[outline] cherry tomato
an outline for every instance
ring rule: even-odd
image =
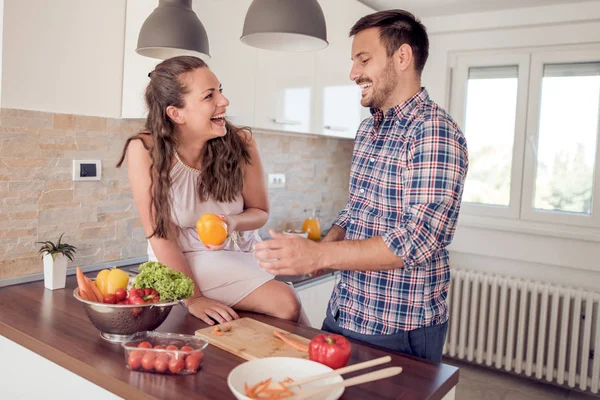
[[[180,349],[183,351],[188,352],[186,353],[191,353],[194,349],[192,347],[188,346],[184,346]]]
[[[155,361],[156,358],[153,352],[147,352],[143,357],[141,363],[143,368],[147,371],[153,370]]]
[[[120,288],[115,291],[115,295],[118,301],[122,301],[126,299],[127,295],[127,291],[125,289],[121,288]]]
[[[144,291],[144,295],[142,296],[150,296],[152,293],[152,289],[150,288],[145,288]]]
[[[156,358],[155,362],[154,363],[154,369],[158,372],[164,372],[168,369],[169,361],[167,354],[159,354]]]
[[[184,368],[185,366],[184,360],[181,358],[172,358],[169,362],[168,367],[169,365],[169,369],[172,373],[177,374],[181,372]]]
[[[138,350],[133,350],[130,354],[134,355],[135,357],[139,357],[141,359],[145,353],[144,351]]]
[[[131,369],[137,369],[141,367],[143,357],[142,353],[138,351],[134,351],[129,354],[128,361],[128,363]]]
[[[115,304],[117,300],[116,296],[113,294],[106,294],[103,299],[103,303],[108,304]]]
[[[185,367],[187,370],[194,371],[198,370],[204,359],[204,354],[201,352],[196,352],[198,353],[193,353],[186,357],[185,362]]]
[[[137,347],[140,348],[152,348],[152,346],[150,342],[144,341],[140,343],[139,343]]]
[[[166,348],[166,350],[178,350],[180,349],[176,346],[171,344],[170,346],[169,344]]]
[[[160,345],[156,345],[155,347],[154,345],[154,349],[158,349],[160,350],[165,349],[164,346]]]

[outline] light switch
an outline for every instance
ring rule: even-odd
[[[277,188],[285,188],[285,183],[286,179],[285,174],[268,174],[268,188],[274,189]]]
[[[73,181],[84,180],[101,180],[101,160],[73,160]]]

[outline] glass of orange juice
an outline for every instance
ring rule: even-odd
[[[308,238],[316,241],[320,240],[322,233],[319,221],[316,215],[316,211],[314,209],[311,217],[307,217],[303,224],[302,230],[308,233]]]

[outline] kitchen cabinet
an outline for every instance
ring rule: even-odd
[[[353,138],[361,121],[369,115],[368,110],[360,106],[360,89],[349,79],[351,39],[347,37],[349,29],[361,17],[374,11],[356,0],[320,0],[327,22],[329,47],[315,52],[278,52],[256,49],[245,45],[240,41],[245,15],[252,0],[237,0],[230,2],[219,0],[194,0],[193,7],[206,29],[209,37],[211,57],[207,62],[223,85],[224,93],[231,102],[227,113],[234,124],[287,132],[323,134],[323,135]],[[139,31],[144,21],[156,6],[157,2],[145,0],[128,0],[127,6],[122,109],[122,118],[145,118],[146,114],[143,93],[149,79],[147,75],[159,61],[137,55],[135,51]]]
[[[329,0],[320,3],[327,18],[329,46],[316,54],[317,59],[315,77],[315,132],[323,135],[354,138],[361,121],[370,116],[369,109],[360,105],[361,90],[349,77],[352,64],[351,57],[351,49],[352,39],[348,36],[351,28],[360,18],[372,12],[370,8],[357,1]],[[344,8],[344,13],[337,12]]]
[[[37,398],[56,399],[73,399],[77,397],[77,393],[85,393],[86,400],[121,400],[122,398],[68,370],[24,347],[0,335],[0,353],[3,359],[11,362],[0,363],[0,373],[3,378],[1,386],[3,398],[10,399],[22,398],[27,399]],[[32,365],[35,369],[41,373],[32,372]],[[32,374],[36,383],[32,385]],[[65,382],[68,382],[68,389],[66,390]]]
[[[232,122],[238,125],[253,126],[254,112],[254,95],[256,60],[256,50],[243,44],[239,39],[241,33],[246,12],[252,0],[236,0],[234,4],[216,0],[194,0],[193,7],[208,33],[211,56],[207,63],[222,83],[225,95],[229,100],[228,114]],[[145,118],[147,113],[144,101],[144,91],[149,81],[148,73],[161,61],[139,55],[135,51],[138,35],[144,21],[158,5],[158,1],[140,0],[127,0],[124,64],[123,76],[122,118]]]
[[[303,286],[297,287],[296,290],[301,300],[303,309],[307,316],[312,327],[320,329],[325,318],[328,305],[333,289],[339,278],[339,273],[337,273],[323,278],[317,281],[310,282]]]
[[[261,128],[304,133],[312,133],[349,138],[354,138],[361,121],[369,116],[369,110],[360,105],[360,88],[349,79],[351,64],[350,58],[351,40],[348,36],[349,30],[358,19],[374,11],[358,1],[338,0],[320,1],[327,23],[327,31],[329,46],[316,52],[288,53],[259,50],[258,57],[257,80],[256,104],[255,121],[257,127]]]
[[[316,56],[314,52],[277,52],[265,50],[258,50],[256,77],[257,86],[255,97],[255,126],[259,128],[304,133],[314,132],[313,115],[315,84],[315,66]]]
[[[158,5],[158,1],[138,0],[127,0],[125,31],[124,55],[123,66],[123,81],[121,115],[122,118],[145,118],[147,113],[144,98],[144,91],[150,79],[148,75],[161,60],[145,57],[140,55],[135,52],[139,32],[145,20]]]
[[[254,113],[255,95],[257,50],[242,43],[240,38],[246,13],[253,0],[237,0],[230,2],[219,0],[194,0],[193,5],[194,10],[199,17],[208,32],[211,58],[206,62],[223,85],[223,94],[231,101],[226,113],[231,122],[239,126],[254,126]]]

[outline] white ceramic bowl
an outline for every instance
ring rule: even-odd
[[[305,238],[308,238],[308,232],[296,231],[283,231],[282,233],[287,235],[291,235],[298,236]]]
[[[242,400],[250,400],[245,394],[244,384],[247,383],[249,387],[268,378],[272,378],[274,382],[282,381],[287,377],[297,380],[311,376],[332,371],[329,367],[319,363],[305,359],[285,357],[269,357],[248,361],[238,366],[231,371],[228,377],[227,382],[230,389],[237,399]],[[302,389],[331,384],[343,381],[343,377],[336,376],[308,384],[302,385]],[[334,400],[339,399],[345,390],[341,388],[335,391],[326,393],[320,396],[315,396],[313,400]]]

